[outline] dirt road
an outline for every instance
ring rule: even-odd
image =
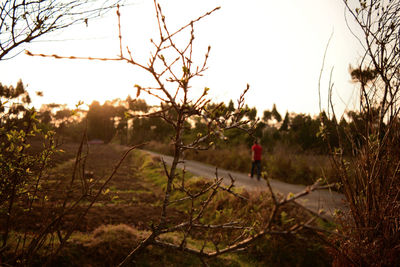
[[[318,190],[320,191],[315,191],[296,201],[300,204],[314,212],[317,212],[322,209],[325,212],[324,217],[328,218],[332,218],[335,209],[345,210],[344,201],[344,196],[339,193],[327,190]],[[243,187],[250,191],[263,190],[268,190],[266,182],[262,178],[259,182],[256,178],[250,179],[247,174],[230,171],[222,169],[218,169],[218,176],[224,178],[224,182],[229,185],[230,181],[229,174],[235,179],[235,185],[238,186]],[[185,164],[186,170],[196,175],[208,178],[215,178],[216,168],[210,165],[190,160],[185,160]],[[307,186],[290,184],[276,180],[271,179],[270,182],[274,192],[286,196],[290,193],[296,193],[304,190]],[[147,153],[162,157],[167,164],[171,164],[173,158],[170,156],[162,155],[154,152],[146,151]],[[181,169],[184,165],[180,165]]]

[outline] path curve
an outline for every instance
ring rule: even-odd
[[[335,209],[343,210],[345,209],[344,200],[345,198],[343,194],[328,190],[318,190],[311,193],[295,201],[310,210],[317,213],[322,209],[324,212],[324,218],[332,219]],[[249,178],[247,174],[227,170],[218,168],[218,176],[224,179],[222,183],[230,184],[229,173],[235,180],[235,186],[243,187],[250,191],[268,190],[267,187],[266,181],[262,179],[259,181],[255,178]],[[184,164],[187,171],[191,172],[195,175],[207,178],[215,178],[216,168],[217,167],[191,160],[185,160]],[[307,186],[291,184],[276,180],[270,178],[270,183],[274,192],[286,196],[290,193],[297,193],[304,190]],[[172,165],[173,157],[146,150],[143,151],[152,155],[161,157],[168,165]],[[178,167],[183,168],[183,164],[179,164]]]

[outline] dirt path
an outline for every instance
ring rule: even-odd
[[[318,212],[321,208],[325,213],[324,217],[331,219],[335,209],[345,210],[344,201],[344,196],[339,193],[327,190],[320,190],[311,193],[308,195],[296,201],[297,202],[314,212]],[[267,186],[266,181],[262,180],[258,181],[256,178],[250,179],[247,174],[230,171],[222,169],[218,169],[218,176],[224,178],[224,182],[228,184],[230,181],[229,174],[236,180],[234,185],[243,187],[250,191],[267,190]],[[211,178],[215,177],[216,169],[214,166],[190,160],[185,160],[186,170],[196,175],[207,178]],[[305,189],[307,186],[290,184],[280,181],[271,179],[270,182],[275,193],[279,193],[285,195],[291,193],[295,194]],[[153,152],[147,151],[147,153],[162,157],[167,164],[172,164],[172,157]],[[183,165],[179,166],[183,168]]]

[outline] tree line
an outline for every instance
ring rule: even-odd
[[[47,196],[41,193],[40,181],[51,154],[57,152],[52,137],[53,129],[62,137],[78,141],[84,131],[87,135],[87,140],[100,139],[107,143],[117,140],[123,144],[130,144],[155,139],[164,142],[169,142],[170,127],[175,127],[176,138],[174,143],[176,150],[173,167],[166,174],[168,185],[165,196],[162,221],[143,244],[159,244],[155,237],[168,229],[166,211],[178,161],[185,149],[184,139],[193,140],[191,148],[198,149],[228,145],[224,142],[230,139],[232,145],[247,144],[254,138],[259,138],[261,143],[269,149],[279,143],[286,143],[303,151],[311,151],[315,153],[331,153],[334,168],[340,180],[350,211],[337,216],[337,233],[331,242],[336,266],[366,266],[370,265],[399,266],[399,158],[399,91],[399,62],[400,48],[398,35],[400,6],[397,1],[343,1],[347,15],[351,17],[358,27],[358,41],[362,44],[364,51],[357,68],[351,70],[352,79],[359,84],[359,111],[349,111],[340,121],[333,115],[322,113],[317,116],[286,113],[283,119],[275,107],[263,113],[259,120],[255,108],[237,108],[238,114],[231,114],[236,120],[249,120],[250,137],[246,137],[241,130],[232,128],[229,119],[224,113],[234,107],[233,103],[186,102],[196,107],[182,106],[172,98],[158,109],[140,100],[109,101],[102,105],[97,102],[92,103],[87,111],[79,108],[71,109],[59,104],[48,104],[38,111],[29,107],[30,99],[21,81],[16,87],[0,85],[0,180],[1,242],[0,255],[6,251],[15,220],[20,219],[15,211],[18,202],[29,213],[42,195],[44,204]],[[15,1],[4,1],[0,6],[0,45],[0,61],[19,54],[21,46],[52,31],[58,30],[80,21],[85,23],[99,12],[97,8],[76,12],[91,1],[32,1]],[[119,59],[152,73],[161,88],[154,88],[167,93],[163,81],[163,73],[172,72],[171,66],[178,61],[168,64],[161,52],[171,47],[181,55],[182,73],[166,81],[179,84],[177,88],[187,94],[189,80],[203,73],[208,57],[208,49],[203,67],[190,70],[193,62],[183,55],[192,48],[193,34],[186,49],[179,50],[171,40],[173,36],[187,28],[219,8],[205,14],[172,34],[164,33],[162,29],[167,29],[161,8],[155,0],[157,19],[160,26],[161,43],[155,46],[155,53],[151,55],[150,65],[140,64],[132,58],[130,51],[122,51],[122,39],[120,35],[121,52]],[[61,245],[54,254],[59,251],[69,238],[73,228],[67,233],[57,232],[60,221],[66,213],[62,212],[52,218],[53,222],[25,247],[26,234],[22,243],[23,253],[18,257],[24,260],[19,265],[29,262],[44,243],[48,236],[57,234]],[[30,153],[31,138],[43,136],[43,149],[38,153]],[[277,207],[288,201],[277,202],[275,198],[275,205],[267,226],[260,234],[267,233],[276,214]],[[76,166],[83,163],[82,144],[76,158]],[[199,141],[209,141],[208,146],[198,147]],[[160,65],[167,67],[159,72],[153,67]],[[73,170],[71,186],[78,172]],[[151,90],[137,86],[138,92]],[[170,41],[172,45],[162,46],[164,41]],[[87,197],[87,191],[82,190],[82,198]],[[67,207],[68,193],[62,207]],[[226,249],[231,250],[244,247],[232,246]],[[191,216],[188,232],[193,225]],[[135,250],[126,258],[131,260]],[[179,248],[170,243],[168,248]],[[165,120],[172,122],[168,128]],[[159,59],[161,64],[153,64]],[[143,112],[144,107],[151,112]],[[52,55],[46,57],[62,58]],[[181,247],[185,244],[186,234]],[[186,192],[182,182],[182,191]],[[204,131],[207,138],[202,138]]]
[[[322,112],[318,115],[312,116],[308,114],[286,112],[285,116],[281,116],[274,103],[272,109],[264,110],[260,118],[257,108],[245,106],[242,112],[241,119],[250,121],[254,128],[249,136],[245,131],[237,129],[230,129],[224,132],[224,138],[220,138],[216,135],[212,141],[216,147],[233,147],[239,145],[245,145],[250,146],[256,137],[267,151],[272,151],[275,146],[283,144],[292,148],[296,151],[323,154],[330,153],[330,148],[341,147],[347,155],[355,152],[354,144],[361,147],[363,140],[361,135],[353,135],[350,141],[348,134],[361,131],[367,116],[361,112],[349,111],[339,120],[333,115],[329,116],[326,112]],[[44,104],[37,112],[38,118],[44,128],[55,130],[60,137],[69,139],[73,141],[79,141],[83,130],[87,128],[88,140],[100,140],[105,143],[114,142],[125,145],[130,144],[137,144],[156,140],[162,143],[169,143],[174,130],[169,124],[159,117],[147,117],[141,115],[157,107],[148,104],[142,99],[132,99],[129,95],[125,100],[117,99],[106,101],[102,104],[97,101],[93,101],[86,110],[80,108],[72,109],[63,104]],[[205,118],[194,116],[189,123],[185,123],[184,134],[184,140],[192,140],[200,135],[205,135],[208,127]],[[231,100],[228,104],[222,103],[209,103],[207,109],[220,108],[214,115],[217,118],[228,112],[235,110],[235,103]],[[325,137],[329,142],[329,147],[324,139]],[[379,109],[375,108],[374,112],[379,113]]]

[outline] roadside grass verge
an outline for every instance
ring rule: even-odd
[[[271,152],[264,152],[262,163],[263,171],[267,172],[271,178],[294,184],[310,185],[320,178],[327,183],[334,183],[338,182],[331,167],[328,155],[316,155],[308,153],[302,153],[281,145],[277,145]],[[218,148],[205,151],[190,151],[185,154],[186,159],[194,160],[210,164],[219,168],[245,173],[249,173],[251,169],[251,153],[250,148],[242,145],[236,147]],[[172,151],[169,145],[153,141],[146,146],[147,149],[164,154],[171,155]]]

